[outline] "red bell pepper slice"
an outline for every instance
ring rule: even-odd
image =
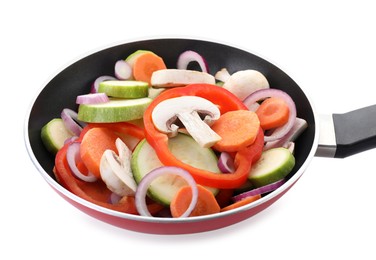
[[[189,171],[196,181],[202,185],[224,189],[236,188],[245,182],[253,162],[259,159],[264,145],[264,132],[260,130],[254,143],[247,147],[236,153],[235,158],[235,163],[236,169],[234,173],[228,174],[220,174],[196,168],[184,163],[175,157],[170,151],[168,147],[168,136],[155,128],[152,119],[152,111],[159,103],[167,99],[183,96],[198,96],[206,99],[212,102],[218,106],[222,114],[235,110],[247,110],[247,107],[234,95],[225,89],[214,85],[206,84],[192,84],[184,87],[180,87],[167,90],[156,97],[146,110],[144,114],[144,118],[145,136],[148,142],[154,149],[158,157],[163,164],[167,166],[177,166]]]
[[[87,182],[80,180],[75,177],[71,171],[67,161],[66,156],[67,150],[69,146],[69,142],[58,151],[58,152],[55,158],[55,174],[57,179],[60,184],[73,193],[78,196],[88,201],[100,206],[114,210],[132,214],[137,214],[134,197],[126,197],[122,199],[119,203],[115,204],[109,203],[109,199],[112,192],[108,189],[103,181],[99,180],[95,182]]]
[[[76,195],[88,201],[100,206],[110,209],[131,214],[138,214],[135,204],[135,198],[132,196],[125,196],[116,204],[111,204],[109,199],[112,192],[107,188],[105,183],[101,180],[97,180],[96,182],[85,182],[75,177],[70,168],[67,161],[66,154],[70,143],[67,143],[56,153],[54,173],[58,182],[67,189]],[[121,123],[91,123],[84,127],[79,138],[74,142],[80,142],[87,131],[94,127],[106,127],[118,134],[127,134],[139,139],[144,139],[144,130],[139,126],[129,123],[123,122]],[[161,210],[163,206],[153,202],[148,205],[150,213],[154,214]]]

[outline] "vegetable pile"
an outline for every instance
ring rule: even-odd
[[[139,50],[114,63],[114,75],[99,75],[88,90],[88,94],[77,96],[77,110],[63,108],[61,116],[48,121],[41,130],[41,138],[47,150],[55,155],[55,166],[53,171],[59,183],[74,194],[97,205],[118,211],[146,216],[175,218],[201,216],[231,210],[253,202],[281,187],[295,165],[294,142],[308,125],[303,118],[298,118],[295,103],[287,93],[269,86],[267,78],[259,71],[248,69],[231,73],[224,68],[212,75],[204,57],[192,50],[187,50],[177,57],[176,68],[167,68],[162,57],[148,50]],[[187,69],[191,62],[198,63],[201,71]]]

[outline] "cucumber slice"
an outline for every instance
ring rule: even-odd
[[[148,97],[154,99],[160,94],[167,89],[165,88],[155,88],[151,87],[150,86],[149,91]]]
[[[48,151],[54,154],[56,154],[58,150],[62,148],[64,144],[65,140],[73,136],[73,134],[68,130],[66,128],[61,118],[54,118],[41,128],[41,138],[43,143]]]
[[[149,85],[147,82],[128,80],[112,80],[110,81],[104,81],[99,84],[98,92],[102,92],[106,94],[111,97],[124,98],[140,98],[147,97],[148,95],[149,89]]]
[[[209,148],[201,148],[198,144],[192,137],[184,134],[179,134],[175,137],[169,139],[169,147],[171,152],[180,160],[195,167],[218,173],[220,174],[217,164],[218,160],[213,151]],[[138,184],[144,176],[157,167],[163,166],[152,147],[145,139],[138,144],[133,153],[131,163],[133,175]],[[148,195],[154,200],[164,205],[168,206],[176,193],[182,186],[187,184],[179,176],[171,175],[165,175],[153,181],[148,190]],[[212,188],[208,188],[214,195],[218,193],[218,189]]]
[[[117,122],[128,121],[142,118],[144,113],[146,109],[153,100],[145,96],[145,98],[131,99],[115,99],[111,98],[109,102],[94,104],[80,104],[78,111],[78,120],[85,122],[96,122],[100,123],[109,122]]]
[[[129,55],[125,60],[129,65],[133,68],[134,63],[137,58],[141,55],[145,53],[149,53],[152,51],[146,50],[138,50],[134,52]]]
[[[281,148],[274,148],[263,152],[260,159],[253,165],[248,178],[255,187],[260,187],[277,181],[287,176],[293,168],[295,164],[295,159],[291,152],[288,149],[280,147]]]

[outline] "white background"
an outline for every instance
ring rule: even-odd
[[[117,43],[151,37],[182,36],[215,40],[244,48],[274,63],[291,76],[311,97],[318,113],[340,113],[375,103],[376,17],[373,1],[315,1],[310,3],[301,1],[166,1],[67,1],[10,1],[7,5],[1,2],[0,29],[1,106],[2,134],[0,144],[1,171],[0,176],[1,211],[0,218],[0,259],[49,259],[125,259],[136,256],[146,259],[189,259],[200,256],[212,259],[339,259],[375,259],[376,223],[376,194],[375,149],[344,159],[313,158],[309,168],[295,186],[275,204],[255,217],[224,229],[198,234],[171,236],[148,235],[121,229],[91,218],[70,205],[50,188],[33,165],[26,152],[23,134],[25,117],[34,96],[52,76],[76,59],[95,50]]]

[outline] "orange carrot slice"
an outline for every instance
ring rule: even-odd
[[[212,125],[212,128],[222,139],[215,144],[214,144],[213,148],[219,151],[234,152],[238,151],[252,144],[255,140],[259,131],[260,125],[259,119],[255,113],[251,111],[245,110],[234,110],[236,111],[231,111],[224,114]]]
[[[263,130],[267,130],[279,127],[287,123],[289,116],[289,108],[285,101],[281,98],[271,97],[262,102],[258,109],[256,111],[257,116],[258,116],[260,121],[260,125]]]
[[[212,192],[200,185],[197,185],[198,191],[198,199],[197,203],[195,207],[189,217],[195,216],[199,216],[217,213],[220,212],[220,207],[217,202]],[[177,193],[173,199],[170,204],[171,213],[173,217],[178,217],[182,215],[187,209],[191,201],[192,195],[192,190],[190,186],[183,186]]]
[[[134,62],[133,69],[133,77],[137,80],[146,82],[151,83],[151,77],[153,72],[158,70],[165,69],[166,69],[166,66],[162,58],[158,56],[152,52],[144,52],[138,56]]]
[[[100,127],[96,127],[89,129],[83,137],[81,142],[80,151],[80,155],[82,160],[89,171],[98,178],[100,178],[100,164],[101,158],[105,150],[110,149],[117,152],[115,142],[118,137],[114,132],[106,128]]]
[[[222,212],[234,209],[248,204],[257,200],[261,198],[261,195],[256,195],[254,196],[250,196],[243,199],[227,206],[221,209],[221,213]]]

